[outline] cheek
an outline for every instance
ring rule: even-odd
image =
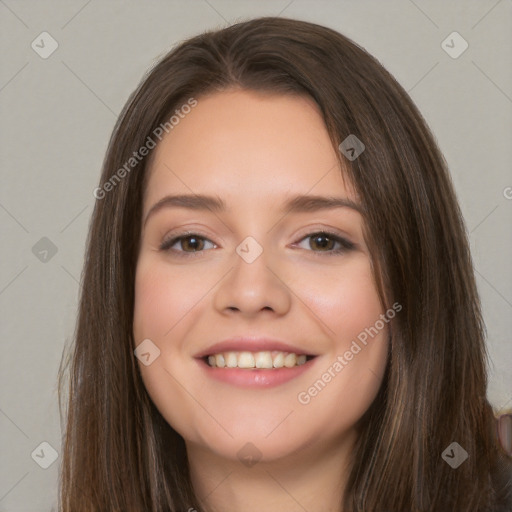
[[[133,330],[135,347],[145,339],[153,340],[161,353],[150,365],[138,364],[144,385],[151,399],[168,423],[179,432],[185,432],[196,420],[193,413],[195,409],[189,395],[179,383],[186,383],[187,374],[176,363],[183,355],[184,341],[186,337],[188,315],[193,314],[199,303],[205,283],[199,281],[193,272],[173,269],[163,261],[158,260],[150,255],[142,255],[138,263],[135,279],[135,296]]]
[[[340,431],[355,423],[370,406],[380,387],[387,362],[389,325],[381,320],[381,315],[385,313],[380,302],[368,259],[358,258],[352,260],[345,271],[332,273],[319,279],[308,281],[312,285],[303,287],[302,291],[317,316],[323,321],[318,324],[323,326],[332,341],[331,347],[307,385],[297,397],[298,402],[309,412],[305,421],[318,421],[331,427],[327,427],[333,432]]]
[[[341,267],[332,268],[320,273],[311,274],[309,279],[305,276],[301,279],[300,296],[320,320],[328,337],[341,349],[349,338],[353,338],[366,328],[373,325],[383,311],[376,289],[368,258],[361,254],[356,256]]]
[[[135,281],[134,330],[135,343],[139,343],[145,338],[163,339],[169,331],[175,327],[187,314],[197,308],[206,291],[214,284],[213,279],[203,276],[192,270],[179,267],[172,268],[164,262],[155,260],[149,257],[141,257],[137,267]]]

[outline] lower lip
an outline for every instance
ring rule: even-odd
[[[216,380],[239,387],[252,388],[267,388],[280,385],[300,376],[309,369],[310,369],[316,358],[316,357],[301,365],[289,368],[269,369],[255,369],[225,368],[211,367],[203,359],[197,359],[198,363],[207,376]]]

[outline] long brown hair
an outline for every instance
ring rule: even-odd
[[[234,87],[275,94],[301,94],[311,96],[319,106],[340,163],[357,192],[364,207],[366,233],[381,301],[386,308],[397,300],[404,310],[394,319],[388,367],[378,396],[360,422],[360,438],[353,454],[343,511],[496,511],[510,503],[510,461],[496,441],[494,415],[486,396],[486,356],[483,324],[464,224],[445,162],[425,121],[405,91],[377,60],[351,40],[333,30],[308,22],[269,17],[256,19],[190,38],[171,51],[149,72],[127,102],[117,122],[107,150],[88,238],[78,318],[72,348],[63,358],[59,378],[61,400],[68,391],[59,502],[61,512],[102,511],[172,512],[200,509],[190,481],[184,441],[161,416],[145,390],[133,352],[134,279],[140,240],[142,203],[148,157],[127,168],[132,153],[147,143],[148,137],[191,97],[201,101],[201,96]],[[338,150],[338,145],[352,133],[365,144],[365,151],[352,162]],[[468,459],[455,470],[442,459],[442,452],[455,441],[468,453]]]

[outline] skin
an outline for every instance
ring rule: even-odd
[[[138,363],[148,393],[167,422],[185,439],[193,483],[202,504],[208,511],[339,511],[351,451],[357,437],[356,422],[370,406],[379,389],[387,360],[388,325],[379,331],[308,404],[299,403],[298,394],[309,389],[365,329],[373,325],[385,311],[379,301],[363,233],[363,215],[350,207],[287,214],[280,210],[288,197],[298,194],[333,195],[358,201],[357,195],[343,176],[319,109],[309,97],[266,94],[234,89],[198,98],[198,103],[153,150],[148,185],[144,196],[143,221],[151,207],[167,194],[206,194],[221,197],[228,205],[226,212],[198,211],[180,207],[163,208],[149,217],[143,228],[135,280],[134,345],[149,337],[162,353],[148,366]],[[269,390],[242,388],[207,378],[194,358],[194,354],[234,335],[258,335],[285,340],[317,356],[310,368],[295,379]],[[330,255],[340,245],[333,242],[325,250],[310,235],[323,230],[333,231],[356,245],[354,249]],[[174,250],[159,250],[161,242],[190,230],[206,238],[195,254],[189,239],[173,245]],[[250,265],[237,254],[236,247],[248,236],[252,236],[264,250]],[[251,468],[241,462],[236,453],[250,441],[262,458]]]

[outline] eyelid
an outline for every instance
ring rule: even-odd
[[[300,237],[299,240],[301,240],[305,237],[320,233],[322,233],[343,239],[351,244],[355,246],[358,245],[354,242],[352,242],[352,237],[347,233],[337,228],[324,226],[318,225],[320,226],[309,226],[300,230],[296,237]]]

